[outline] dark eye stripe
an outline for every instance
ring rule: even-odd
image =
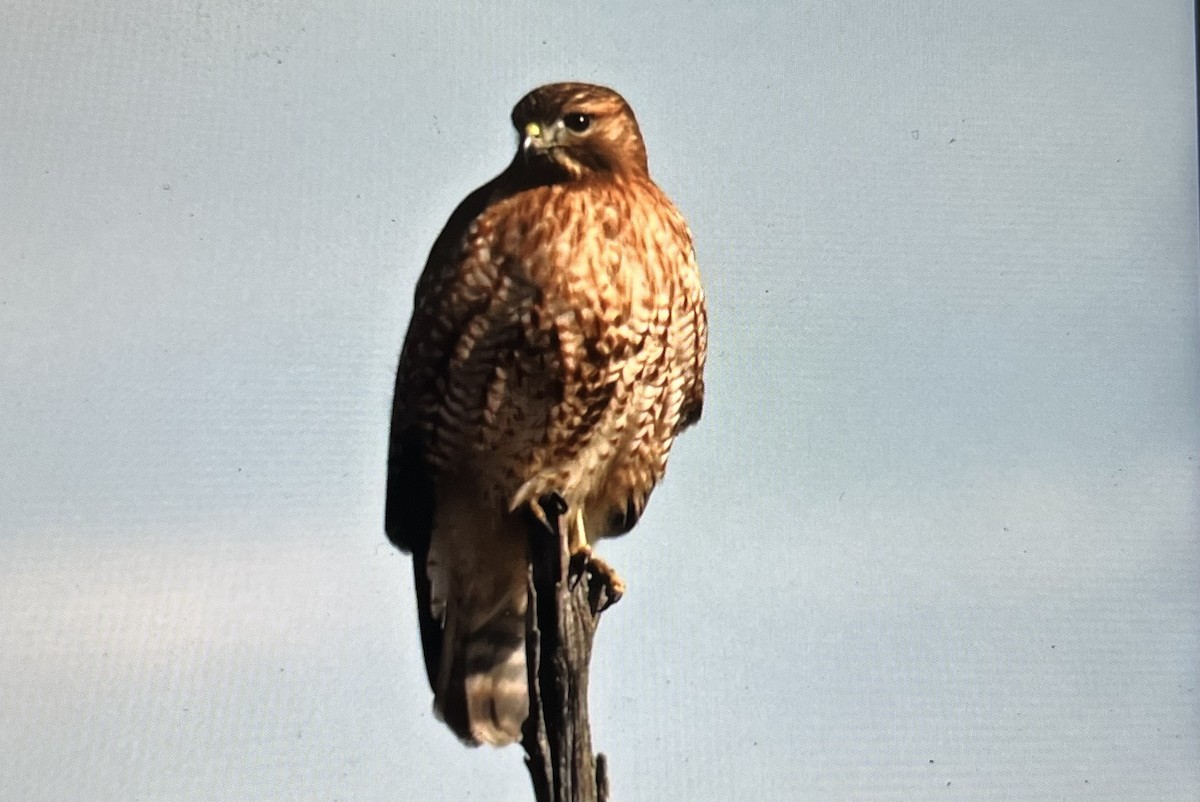
[[[590,115],[579,113],[571,113],[564,116],[563,121],[564,125],[569,129],[577,133],[585,131],[589,126],[591,122]]]

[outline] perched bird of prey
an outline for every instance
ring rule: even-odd
[[[625,533],[635,524],[665,467],[674,436],[701,417],[707,329],[705,303],[688,227],[679,212],[649,176],[645,146],[634,114],[621,96],[606,87],[562,82],[534,89],[511,112],[520,147],[507,170],[462,200],[436,241],[417,285],[413,313],[399,362],[391,426],[385,523],[390,541],[412,555],[421,635],[437,713],[465,743],[503,745],[519,740],[529,705],[524,643],[530,514],[549,495],[567,508],[561,519],[574,555],[602,538]]]

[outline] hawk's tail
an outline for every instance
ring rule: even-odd
[[[447,607],[440,665],[435,692],[435,709],[458,736],[470,744],[487,743],[498,747],[519,741],[529,707],[525,646],[525,610],[514,610],[506,605],[493,616],[472,628],[463,627],[468,622],[452,601]]]
[[[433,688],[433,709],[464,743],[489,743],[499,748],[518,741],[529,710],[529,679],[526,669],[526,625],[528,558],[523,537],[515,537],[516,531],[484,534],[483,529],[474,529],[475,544],[449,540],[439,543],[437,534],[427,564],[429,608],[425,612],[422,630],[431,628],[437,637],[425,641],[427,666]]]

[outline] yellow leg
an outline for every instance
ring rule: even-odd
[[[595,555],[588,541],[585,526],[583,509],[576,511],[575,524],[570,534],[569,541],[570,556],[574,559],[584,559],[592,572],[604,579],[610,590],[611,603],[616,601],[625,591],[626,587],[624,581],[616,571],[606,562]]]
[[[590,547],[586,533],[584,513],[581,505],[577,511],[575,517],[575,524],[570,533],[569,550],[572,555],[582,552],[590,552]]]

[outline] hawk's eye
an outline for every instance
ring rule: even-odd
[[[569,129],[577,133],[585,131],[589,126],[591,122],[591,116],[583,113],[572,113],[564,116],[563,121],[564,125]]]

